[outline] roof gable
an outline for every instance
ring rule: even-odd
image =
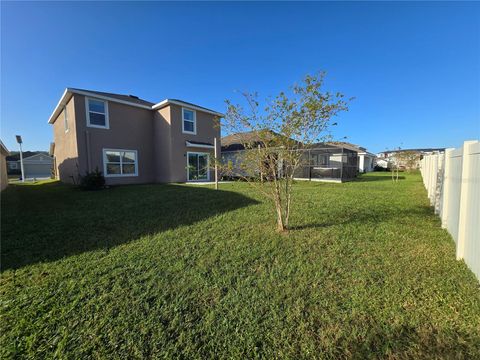
[[[34,156],[38,154],[42,154],[46,156],[48,156],[48,152],[42,151],[22,151],[23,159],[25,159]],[[9,156],[6,157],[6,160],[9,161],[19,161],[20,157],[20,153],[17,151],[12,151]]]
[[[23,160],[25,162],[50,162],[53,160],[51,156],[47,154],[43,153],[38,153],[36,154],[28,157],[24,157]]]

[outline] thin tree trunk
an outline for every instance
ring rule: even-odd
[[[290,206],[291,200],[291,196],[289,192],[287,195],[287,196],[285,208],[285,219],[284,224],[287,229],[288,229],[289,222]]]
[[[277,231],[279,232],[281,232],[285,231],[285,226],[283,221],[282,210],[280,205],[278,204],[276,204],[277,218]]]
[[[275,205],[277,216],[277,231],[282,232],[285,230],[285,225],[283,219],[283,210],[281,192],[279,181],[276,177],[276,172],[274,168],[271,168],[272,173],[273,177],[274,186],[273,187],[273,194]]]
[[[280,190],[277,183],[274,187],[274,194],[273,194],[275,206],[277,222],[277,231],[281,232],[285,230],[285,225],[283,219],[283,213],[281,197],[279,192]]]
[[[285,181],[286,181],[285,188],[285,200],[286,198],[285,205],[285,218],[284,225],[288,230],[289,222],[290,207],[291,201],[291,194],[292,178],[290,177],[290,173],[285,174],[287,175]]]

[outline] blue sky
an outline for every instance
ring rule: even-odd
[[[480,3],[377,3],[256,3],[125,3],[9,3],[1,2],[1,137],[10,150],[16,150],[15,134],[23,134],[25,150],[47,150],[54,136],[47,120],[66,87],[132,94],[154,102],[169,98],[178,98],[221,111],[225,110],[224,99],[238,100],[236,90],[256,91],[265,96],[274,95],[309,73],[327,70],[326,89],[356,97],[348,113],[340,114],[334,136],[362,145],[375,152],[395,147],[458,147],[463,140],[480,138]]]

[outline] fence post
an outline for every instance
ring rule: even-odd
[[[432,175],[433,173],[434,155],[430,155],[429,158],[429,163],[428,182],[428,197],[431,203],[431,191],[433,179]]]
[[[434,193],[435,199],[435,203],[434,210],[436,214],[440,214],[441,216],[442,197],[444,180],[444,153],[439,153],[438,156],[438,169],[436,174],[436,180],[435,195]]]
[[[459,260],[464,258],[464,249],[467,226],[468,213],[467,215],[468,207],[469,195],[471,183],[469,180],[470,176],[471,158],[469,155],[470,151],[470,147],[478,141],[465,141],[463,145],[461,187],[459,214],[458,235],[458,239],[456,255]]]
[[[437,173],[438,161],[438,155],[434,154],[435,155],[431,155],[431,167],[429,177],[430,177],[430,181],[428,194],[431,206],[435,206],[434,199],[434,194],[436,186],[436,178],[435,174]]]
[[[444,178],[443,189],[441,197],[441,215],[442,227],[445,228],[447,227],[447,220],[449,216],[448,212],[449,204],[451,200],[450,195],[452,177],[451,170],[451,154],[454,149],[453,148],[445,149],[444,162]]]

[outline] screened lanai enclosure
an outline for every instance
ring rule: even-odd
[[[358,154],[356,151],[339,146],[327,145],[316,145],[307,150],[303,150],[304,153],[301,164],[294,174],[294,178],[303,180],[332,181],[340,182],[352,180],[358,175]]]
[[[342,182],[354,179],[358,174],[358,155],[356,151],[337,145],[320,144],[312,146],[308,149],[297,150],[302,152],[301,162],[294,174],[294,178],[298,180],[323,181]],[[223,150],[221,155],[223,163],[230,162],[235,170],[228,178],[232,178],[246,176],[246,173],[242,169],[242,158],[245,151],[255,151],[253,150],[233,150],[228,151]],[[282,162],[279,158],[278,165],[278,174],[282,174]]]

